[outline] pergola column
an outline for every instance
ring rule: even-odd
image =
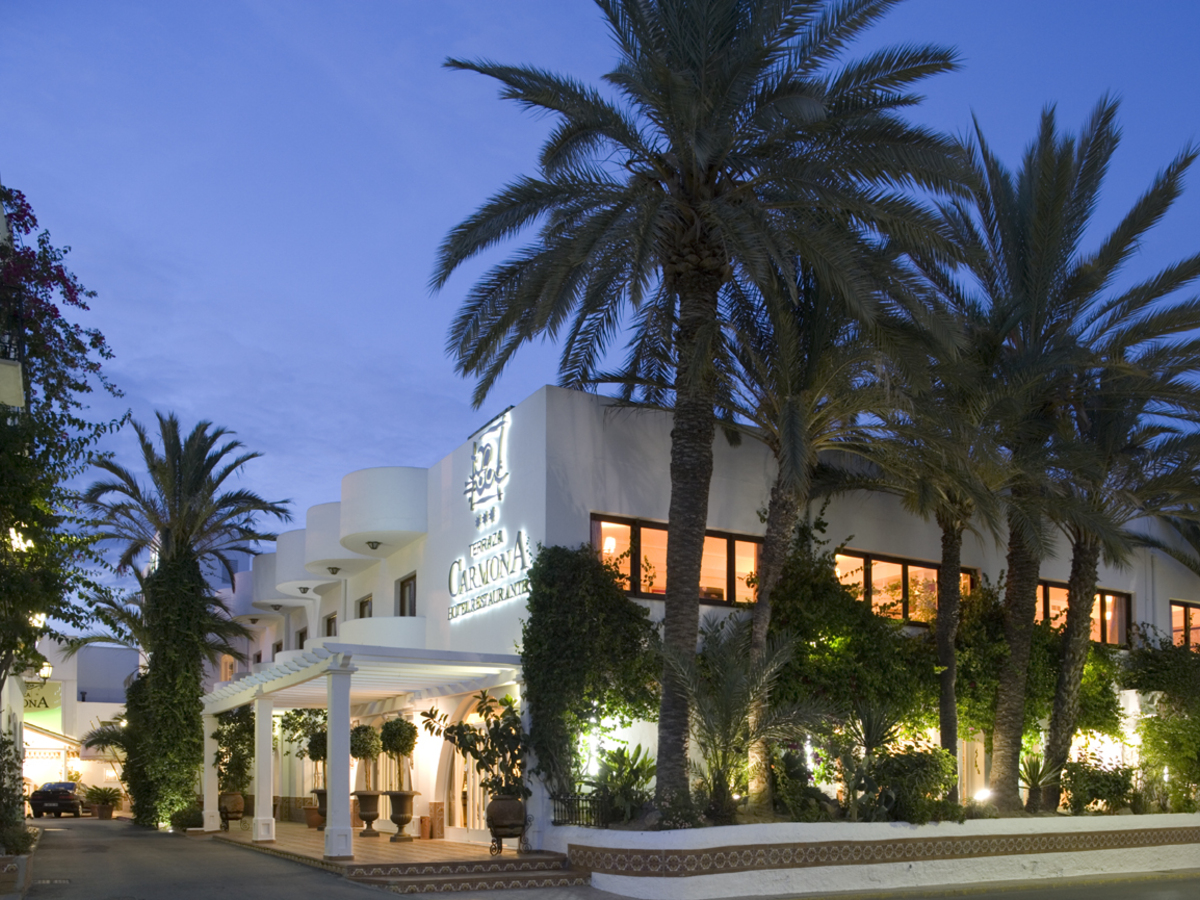
[[[205,832],[214,832],[220,830],[219,797],[218,779],[215,758],[219,744],[214,736],[217,726],[217,716],[205,714],[202,718],[203,728],[203,750],[202,773],[203,797],[203,828]]]
[[[275,822],[273,811],[273,701],[269,695],[256,697],[254,701],[255,727],[255,750],[254,773],[255,813],[253,820],[252,839],[256,842],[269,842],[275,840]]]
[[[353,843],[350,808],[350,704],[351,670],[330,670],[327,674],[327,747],[326,764],[327,811],[324,855],[326,859],[353,859]]]

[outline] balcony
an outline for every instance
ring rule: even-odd
[[[357,554],[384,558],[427,533],[427,469],[411,467],[380,467],[361,470],[346,475],[342,482],[340,544]]]
[[[413,649],[426,649],[426,617],[390,616],[377,616],[350,620],[339,624],[339,634],[337,638],[326,639],[331,642]]]
[[[284,594],[277,589],[276,570],[276,553],[265,553],[254,557],[252,564],[253,600],[251,604],[253,608],[267,612],[279,612],[286,609],[304,608],[304,602],[297,597]]]
[[[306,518],[304,557],[305,568],[313,575],[345,579],[364,570],[376,561],[373,557],[361,555],[348,550],[340,544],[342,503],[332,502],[309,507]]]
[[[326,574],[322,577],[315,575],[305,566],[306,536],[306,529],[296,529],[279,535],[276,542],[276,588],[285,595],[301,597],[307,600],[317,600],[316,588],[334,583],[335,579]]]

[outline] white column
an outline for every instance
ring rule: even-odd
[[[273,744],[272,740],[273,722],[272,718],[273,702],[270,696],[259,696],[254,699],[255,730],[254,792],[255,796],[255,813],[253,821],[252,839],[256,842],[275,841],[275,820],[273,814]]]
[[[217,717],[213,715],[204,715],[202,719],[203,725],[203,752],[202,771],[203,793],[203,828],[205,832],[214,832],[220,829],[220,818],[218,805],[219,799],[217,771],[214,759],[218,748],[217,739],[213,736],[217,728]]]
[[[351,670],[330,670],[327,675],[327,750],[326,769],[327,811],[324,855],[326,859],[353,859],[353,842],[350,809],[350,700]]]

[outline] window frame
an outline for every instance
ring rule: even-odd
[[[256,651],[253,656],[253,664],[262,664],[262,651]]]
[[[283,652],[284,648],[284,640],[278,640],[272,644],[272,662],[276,659],[279,653]]]
[[[1168,608],[1172,624],[1170,628],[1172,641],[1174,645],[1173,610],[1177,607],[1185,611],[1184,620],[1183,642],[1181,646],[1188,648],[1192,647],[1195,640],[1191,634],[1200,630],[1200,603],[1174,599],[1170,599]]]
[[[911,619],[909,613],[909,593],[910,587],[909,566],[933,570],[940,573],[940,563],[905,557],[844,548],[836,551],[836,555],[861,560],[863,564],[863,591],[862,602],[872,605],[873,581],[872,563],[876,561],[901,566],[901,618],[897,620],[916,627],[929,627],[930,623]],[[973,590],[978,586],[979,574],[977,569],[960,565],[960,577],[965,574],[969,580],[969,590]]]
[[[399,617],[417,617],[417,603],[416,586],[417,577],[415,572],[395,580],[395,615]],[[405,588],[411,585],[410,601],[406,612],[404,605]]]
[[[336,611],[324,617],[323,622],[324,623],[323,632],[325,637],[337,637],[337,613]]]
[[[1117,626],[1106,626],[1102,641],[1096,643],[1113,647],[1129,647],[1133,622],[1132,593],[1114,590],[1097,585],[1095,596],[1100,600],[1100,622],[1105,623],[1112,621],[1105,616],[1109,596],[1123,602],[1125,615],[1124,617],[1126,634],[1123,643],[1109,639],[1108,630]],[[1050,587],[1069,591],[1069,585],[1065,582],[1043,579],[1038,579],[1039,617],[1035,617],[1035,622],[1050,621],[1050,602],[1049,593]]]
[[[308,628],[304,627],[296,631],[295,638],[295,649],[303,651],[308,640]]]
[[[597,523],[605,522],[630,527],[630,564],[629,585],[626,592],[628,596],[640,599],[655,600],[665,599],[663,594],[641,592],[641,531],[643,527],[666,531],[668,524],[654,520],[592,512],[590,516],[589,527],[589,542],[591,531]],[[705,538],[726,539],[726,559],[725,600],[700,597],[699,602],[704,605],[733,607],[751,605],[757,600],[735,601],[737,595],[736,542],[757,544],[760,553],[764,537],[715,529],[705,529]]]
[[[373,593],[370,593],[357,600],[355,604],[356,619],[373,618]],[[362,614],[365,608],[366,614]]]

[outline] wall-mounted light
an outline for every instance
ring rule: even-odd
[[[309,590],[309,588],[305,586],[300,586],[299,590],[302,595],[307,594]]]
[[[340,570],[340,567],[336,566],[328,566],[328,570],[331,575],[336,576]]]
[[[378,549],[382,542],[378,541],[367,541],[366,543],[369,548],[374,551]]]
[[[45,661],[42,665],[38,672],[38,676],[44,681],[49,679],[53,673],[53,666],[49,661]]]
[[[271,608],[272,610],[277,612],[281,610],[282,606],[281,604],[271,604]]]

